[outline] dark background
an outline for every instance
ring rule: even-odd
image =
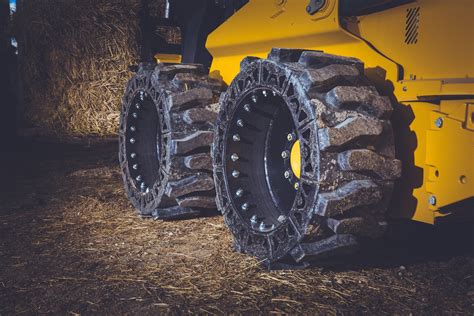
[[[16,135],[17,109],[18,104],[17,97],[18,92],[17,85],[17,59],[13,48],[10,43],[9,30],[9,0],[0,0],[0,101],[0,139],[3,145],[8,147],[14,144]]]

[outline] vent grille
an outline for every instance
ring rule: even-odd
[[[405,38],[405,43],[409,45],[417,44],[418,40],[420,15],[420,7],[413,7],[415,8],[411,8],[407,9],[406,19]]]

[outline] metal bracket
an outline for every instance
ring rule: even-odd
[[[316,13],[325,5],[326,1],[327,0],[310,0],[310,1],[307,7],[306,8],[307,13],[311,15],[313,15]]]

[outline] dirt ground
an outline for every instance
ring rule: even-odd
[[[63,145],[49,143],[22,143],[14,152],[0,153],[0,315],[19,314],[117,314],[198,313],[202,314],[247,313],[356,314],[474,314],[474,265],[472,224],[439,229],[417,225],[402,231],[398,238],[389,238],[362,251],[360,255],[338,265],[294,271],[285,270],[267,271],[255,259],[232,251],[231,237],[219,216],[175,222],[164,222],[139,218],[125,197],[117,164],[117,145],[114,141]]]

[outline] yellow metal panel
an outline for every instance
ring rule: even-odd
[[[396,96],[399,101],[414,101],[427,96],[446,96],[459,95],[463,96],[468,95],[474,95],[474,82],[452,82],[448,80],[417,80],[409,81],[401,80],[397,86]]]
[[[154,56],[157,63],[181,63],[181,55],[173,54],[163,54],[159,53]]]
[[[306,14],[307,1],[284,1],[282,6],[275,6],[275,0],[249,0],[251,1],[222,25],[209,35],[206,46],[214,58],[210,71],[218,71],[225,82],[229,83],[238,72],[241,60],[247,56],[254,56],[264,58],[273,47],[298,48],[313,50],[323,50],[328,53],[349,56],[355,56],[363,60],[369,69],[382,69],[381,74],[386,75],[385,79],[395,82],[398,74],[397,65],[376,52],[367,44],[340,27],[337,0],[328,0],[324,9],[313,16]]]
[[[474,21],[473,17],[474,11],[474,0],[418,0],[412,3],[358,18],[357,23],[359,35],[370,42],[379,51],[403,66],[404,70],[404,80],[450,79],[459,78],[474,78]],[[417,38],[416,44],[406,44],[405,39],[407,15],[410,8],[419,8]]]
[[[440,107],[439,111],[445,114],[451,118],[463,123],[463,125],[466,125],[468,116],[469,108],[469,104],[471,104],[467,101],[457,100],[444,100],[440,103]]]
[[[435,198],[436,204],[429,206],[433,211],[451,204],[474,196],[474,132],[463,128],[463,123],[451,118],[443,113],[431,112],[430,117],[430,127],[427,133],[427,138],[426,165],[430,168],[426,186],[426,191]]]
[[[466,128],[470,130],[474,130],[474,102],[469,102],[471,103],[466,103],[467,108],[466,112],[465,123]]]
[[[394,85],[395,91],[399,101],[406,101],[417,100],[417,96],[442,95],[469,95],[474,94],[474,41],[470,40],[474,37],[474,0],[456,0],[452,1],[438,0],[418,0],[413,3],[350,20],[348,26],[350,30],[370,43],[376,49],[403,67],[403,79]],[[405,44],[408,14],[410,9],[417,9],[417,43]]]

